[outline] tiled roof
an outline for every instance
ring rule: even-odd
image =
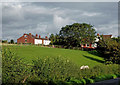
[[[47,40],[49,39],[43,38],[34,38],[36,39]]]
[[[111,37],[113,35],[101,35],[103,36],[107,36]]]
[[[47,40],[49,39],[46,38],[35,38],[37,37],[31,34],[32,37],[35,39]],[[30,36],[29,34],[26,35]]]
[[[111,35],[100,35],[104,38],[111,38],[113,36]]]

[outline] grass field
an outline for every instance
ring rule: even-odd
[[[50,48],[46,47],[34,46],[24,46],[13,45],[9,46],[3,46],[3,48],[9,48],[14,52],[21,58],[23,58],[23,62],[27,63],[28,64],[32,64],[32,60],[34,60],[38,58],[38,57],[42,57],[40,58],[48,56],[49,57],[58,57],[58,56],[67,58],[68,59],[79,66],[84,65],[89,65],[87,66],[92,67],[99,64],[103,64],[104,60],[104,59],[98,56],[91,54],[90,53],[86,51],[74,50],[67,49],[57,48]]]

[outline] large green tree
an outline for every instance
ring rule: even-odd
[[[92,25],[84,23],[80,24],[81,23],[75,23],[71,25],[67,25],[64,27],[62,27],[59,33],[60,40],[59,40],[62,45],[72,46],[73,47],[77,47],[81,45],[79,44],[84,44],[89,43],[89,44],[94,42],[95,36],[96,31],[95,30]]]

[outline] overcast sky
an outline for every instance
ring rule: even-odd
[[[7,40],[14,39],[16,42],[16,39],[23,35],[25,33],[32,33],[33,35],[38,34],[39,34],[43,37],[45,37],[49,32],[49,34],[54,33],[54,34],[58,33],[61,28],[61,27],[75,23],[87,23],[93,25],[97,33],[104,34],[112,34],[113,36],[117,36],[118,34],[118,3],[116,2],[70,2],[62,2],[64,3],[58,2],[19,2],[15,3],[3,3],[2,6],[2,38],[5,39],[9,39]]]

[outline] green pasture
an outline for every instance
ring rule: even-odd
[[[22,58],[23,62],[27,63],[28,64],[32,64],[32,60],[36,60],[39,56],[40,58],[48,56],[49,57],[56,57],[61,56],[59,57],[64,57],[71,61],[79,66],[84,65],[89,65],[87,66],[92,67],[99,64],[103,64],[104,60],[104,59],[96,55],[94,55],[86,51],[75,50],[67,49],[59,48],[55,48],[43,47],[31,45],[32,46],[13,45],[9,46],[10,45],[6,46],[3,46],[3,48],[9,48],[15,53],[19,56],[18,57]]]

